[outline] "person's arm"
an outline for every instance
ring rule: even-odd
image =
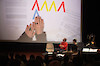
[[[59,47],[62,47],[61,43],[62,45],[62,41],[59,45]]]
[[[36,41],[41,42],[46,42],[47,41],[46,38],[46,33],[44,32],[40,34],[35,34],[36,36]]]
[[[40,16],[36,16],[38,17],[35,17],[35,24],[36,22],[35,26],[35,30],[36,34],[35,33],[36,39],[36,41],[39,42],[46,42],[47,41],[46,38],[46,34],[47,33],[43,32],[44,28],[44,21]]]
[[[22,33],[22,37],[21,35],[20,38],[17,40],[22,41],[32,41],[32,39],[34,36],[35,34],[36,38],[36,41],[41,42],[46,42],[47,41],[46,38],[46,34],[47,33],[43,32],[44,27],[44,23],[43,19],[40,18],[42,17],[37,16],[39,17],[35,17],[35,22],[31,23],[33,24],[27,25],[27,26],[25,31],[23,35]]]
[[[18,41],[32,41],[32,38],[30,38],[26,35],[25,31],[19,38]]]
[[[46,38],[46,33],[44,31],[43,33],[38,35],[39,34],[35,34],[36,36],[36,41],[41,42],[46,42],[47,41]],[[32,38],[30,38],[26,35],[25,31],[19,38],[18,41],[32,41]]]
[[[32,41],[32,39],[35,34],[34,30],[35,28],[35,23],[33,23],[31,24],[26,26],[26,28],[23,34],[19,37],[18,41],[22,41],[20,42],[25,41],[26,43],[26,41],[30,42],[28,41]]]
[[[67,41],[63,48],[66,48],[68,45]]]

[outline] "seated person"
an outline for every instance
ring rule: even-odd
[[[65,38],[64,37],[63,42],[61,42],[60,46],[59,44],[60,49],[65,50],[67,49],[68,45],[67,41],[66,43],[67,39]]]
[[[77,40],[75,39],[73,39],[73,44],[76,45],[77,45]]]
[[[75,39],[73,39],[73,44],[72,51],[77,51],[77,46],[78,48],[77,41],[76,39]]]
[[[88,44],[86,44],[86,46],[91,48],[95,48],[95,35],[93,33],[89,35],[87,35],[88,40]]]

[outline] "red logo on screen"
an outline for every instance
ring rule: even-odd
[[[38,16],[39,16],[38,11],[42,11],[43,7],[46,6],[46,9],[48,13],[48,11],[51,11],[53,5],[54,6],[55,12],[59,12],[60,9],[61,9],[61,7],[63,7],[63,12],[65,12],[65,4],[64,4],[64,1],[63,0],[58,9],[56,9],[56,6],[54,1],[52,3],[49,9],[48,9],[47,3],[46,0],[44,2],[40,10],[39,5],[37,0],[35,0],[33,7],[32,7],[32,10],[34,10],[34,7],[37,6],[37,9],[35,11],[34,15],[37,13]],[[33,16],[33,20],[35,16]],[[39,10],[37,11],[37,10]]]

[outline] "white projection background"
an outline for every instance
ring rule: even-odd
[[[69,42],[73,42],[71,41],[75,38],[79,43],[81,40],[81,0],[37,0],[38,3],[38,7],[37,8],[37,3],[36,3],[34,8],[32,11],[33,6],[36,1],[36,0],[0,0],[0,40],[17,40],[25,30],[26,26],[28,25],[34,21],[33,17],[38,15],[41,16],[42,19],[44,19],[44,31],[46,32],[47,40],[50,41],[62,41],[63,38],[67,38],[68,43]],[[39,10],[41,11],[38,11],[38,8],[39,6]],[[65,12],[64,10],[65,7]],[[61,5],[61,9],[60,7]],[[36,11],[36,15],[35,13]]]

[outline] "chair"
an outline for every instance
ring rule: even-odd
[[[48,43],[46,46],[46,51],[49,52],[54,52],[54,45],[52,43]]]

